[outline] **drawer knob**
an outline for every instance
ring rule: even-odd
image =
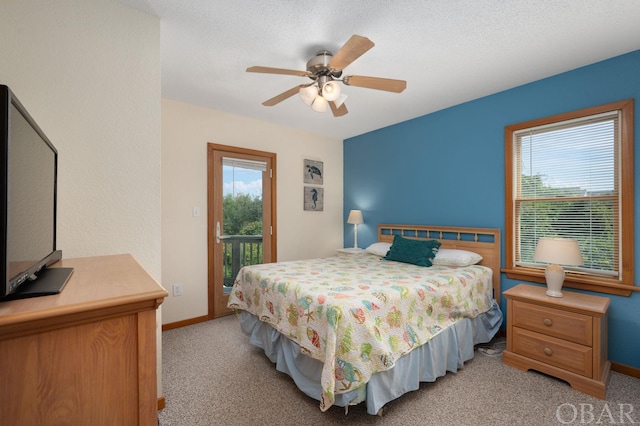
[[[546,346],[543,350],[543,351],[546,355],[551,356],[553,353],[552,349],[547,347]]]
[[[547,326],[552,326],[553,324],[553,320],[549,318],[545,318],[543,321],[543,323]]]

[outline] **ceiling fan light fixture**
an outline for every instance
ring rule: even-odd
[[[311,103],[311,107],[314,111],[321,112],[325,112],[327,109],[328,103],[326,99],[322,96],[318,95],[313,101],[312,105]]]
[[[314,100],[318,95],[318,90],[317,86],[313,85],[311,85],[304,87],[300,88],[299,92],[300,96],[305,104],[311,106]]]
[[[321,50],[307,62],[305,71],[259,66],[253,66],[246,69],[247,72],[289,75],[309,78],[313,82],[295,86],[261,103],[265,106],[274,106],[298,93],[305,104],[309,106],[316,111],[325,112],[329,106],[334,117],[341,117],[349,112],[344,103],[347,96],[341,93],[341,84],[396,93],[400,93],[406,89],[406,81],[385,78],[356,75],[350,75],[344,76],[343,70],[361,56],[372,48],[374,44],[370,39],[354,34],[338,51],[335,55],[327,50]]]
[[[340,89],[340,85],[335,81],[329,81],[322,86],[322,96],[328,101],[335,101],[340,95],[341,90]]]

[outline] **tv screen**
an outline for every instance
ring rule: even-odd
[[[0,165],[2,169],[0,180],[1,201],[0,212],[1,217],[0,228],[4,286],[0,290],[0,298],[7,299],[38,296],[59,293],[66,283],[71,272],[68,267],[58,271],[46,267],[61,259],[61,251],[56,249],[57,160],[58,154],[55,148],[11,91],[7,86],[0,85]]]

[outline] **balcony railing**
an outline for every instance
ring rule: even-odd
[[[220,236],[223,244],[224,280],[224,287],[225,293],[229,292],[240,269],[245,266],[255,264],[259,264],[263,262],[263,248],[262,235],[226,235],[228,236]]]

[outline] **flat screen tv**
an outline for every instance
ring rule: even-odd
[[[0,84],[0,257],[0,301],[30,297],[50,295],[60,293],[73,272],[73,268],[48,268],[62,258],[62,252],[56,248],[57,166],[58,154],[56,149],[8,87]]]

